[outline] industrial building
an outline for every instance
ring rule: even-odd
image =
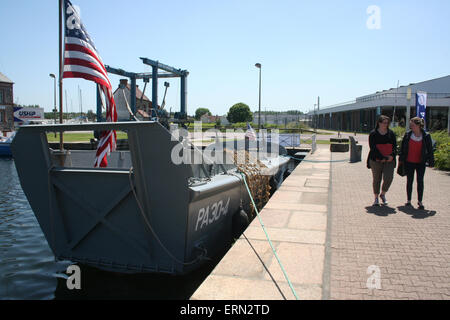
[[[308,113],[309,122],[311,127],[315,127],[323,129],[338,130],[352,132],[368,132],[374,128],[377,119],[379,115],[385,115],[393,119],[396,125],[406,126],[407,108],[410,107],[410,118],[416,117],[416,93],[421,92],[427,92],[426,124],[426,128],[433,131],[446,129],[449,130],[450,112],[450,75],[439,78],[381,91],[368,95],[357,98],[353,101],[317,109]]]
[[[258,112],[254,112],[253,115],[253,123],[259,123],[259,118],[261,118],[260,123],[263,125],[269,124],[282,125],[287,125],[288,123],[301,121],[303,119],[303,115],[299,114],[291,114],[287,112],[274,112],[273,114],[263,113],[259,116]]]
[[[131,85],[129,84],[127,79],[121,79],[119,86],[113,93],[118,115],[118,121],[126,121],[130,120],[130,113],[128,110],[129,107],[131,112]],[[152,108],[152,101],[140,90],[138,85],[136,85],[135,93],[136,97],[136,116],[141,120],[148,120],[150,116],[146,113]]]

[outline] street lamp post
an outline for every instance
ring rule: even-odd
[[[56,125],[56,114],[57,110],[56,105],[56,77],[53,73],[49,74],[50,77],[54,79],[54,106],[53,110],[54,116],[54,122]],[[56,136],[56,130],[55,132],[55,138]]]
[[[255,66],[256,67],[259,69],[259,101],[258,118],[258,128],[259,129],[258,133],[261,129],[261,65],[260,63],[256,63]]]
[[[317,121],[316,110],[316,106],[318,106],[318,104],[314,104],[314,117],[313,115],[314,119],[314,132],[317,133]]]
[[[411,98],[412,90],[409,86],[407,89],[407,94],[406,99],[407,97],[406,110],[406,131],[408,132],[410,128],[409,125],[411,116],[410,113],[410,108]]]
[[[395,96],[395,104],[393,110],[392,126],[394,127],[398,126],[397,125],[395,121],[395,115],[397,104],[397,98],[399,86],[399,79],[397,83],[397,88]]]

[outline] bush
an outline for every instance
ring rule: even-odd
[[[443,144],[438,147],[436,152],[435,153],[435,167],[441,170],[443,170],[450,171],[450,142],[445,143],[447,144]]]
[[[436,147],[437,146],[450,142],[450,138],[447,132],[448,131],[442,130],[441,131],[437,131],[431,134],[431,135],[433,139],[436,143]]]
[[[247,122],[240,122],[236,123],[233,123],[232,126],[233,129],[242,129],[246,130],[247,128]],[[258,125],[253,123],[250,123],[251,126],[255,131],[258,127]]]
[[[299,122],[291,122],[287,124],[287,128],[290,129],[298,129],[307,130],[311,130],[311,128],[307,125],[305,123]]]
[[[398,126],[390,129],[395,133],[397,142],[397,153],[398,155],[401,149],[401,144],[404,136],[406,132],[406,128]]]
[[[442,131],[438,131],[432,134],[432,138],[436,143],[436,150],[434,154],[435,156],[435,167],[442,170],[450,171],[450,138],[447,132],[444,130]]]
[[[396,134],[397,140],[400,139],[401,141],[403,137],[406,132],[406,128],[398,126],[390,129]]]

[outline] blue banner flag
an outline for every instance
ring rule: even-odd
[[[426,122],[426,111],[427,97],[427,93],[423,92],[419,92],[417,93],[416,94],[416,116],[423,119],[424,121],[425,124]]]

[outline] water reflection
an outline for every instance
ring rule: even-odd
[[[150,299],[155,300],[178,299],[189,299],[195,291],[211,272],[225,252],[214,259],[205,263],[202,267],[186,275],[180,276],[176,276],[161,274],[140,273],[136,274],[126,274],[103,271],[83,264],[77,264],[81,270],[81,290],[74,289],[68,290],[66,277],[58,277],[55,295],[55,299],[135,299]]]
[[[36,219],[21,188],[13,160],[0,159],[0,299],[170,299],[185,299],[189,298],[217,264],[224,252],[195,271],[185,276],[176,276],[153,274],[123,274],[103,271],[81,264],[81,290],[71,290],[67,289],[66,281],[67,277],[66,272],[68,266],[73,264],[69,261],[55,261],[52,253]]]

